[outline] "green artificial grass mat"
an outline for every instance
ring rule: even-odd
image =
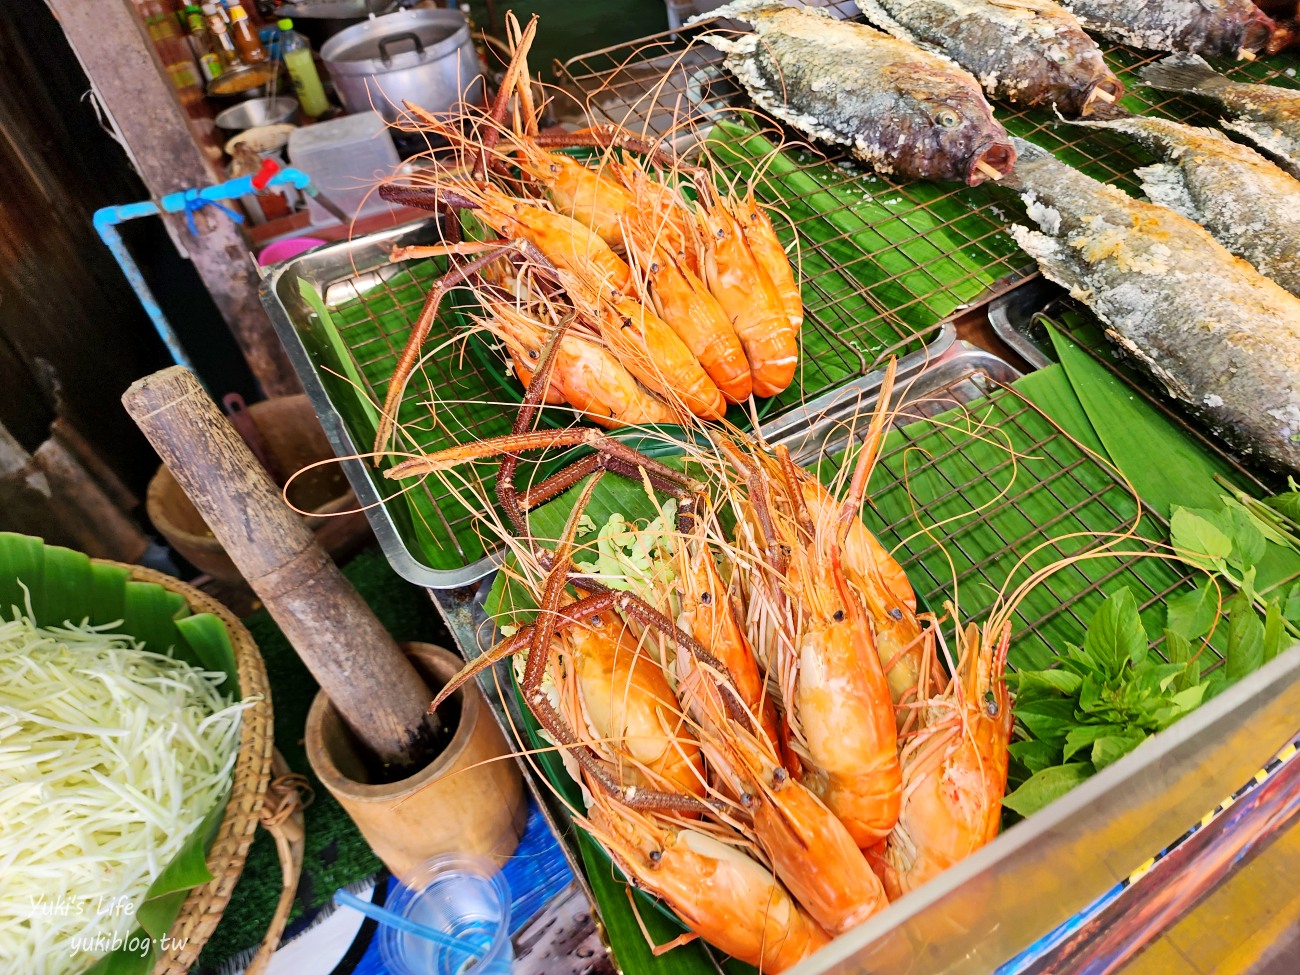
[[[263,655],[271,685],[276,744],[292,771],[307,774],[315,791],[315,799],[305,812],[306,838],[303,873],[289,923],[328,902],[337,888],[362,880],[383,867],[342,808],[312,774],[302,742],[306,718],[318,685],[269,615],[264,609],[244,621]],[[272,836],[259,828],[244,869],[218,927],[199,958],[199,970],[209,970],[261,941],[282,890],[281,869]],[[395,575],[378,549],[368,549],[342,570],[393,636],[400,641],[422,641],[450,647],[455,646],[428,594]]]

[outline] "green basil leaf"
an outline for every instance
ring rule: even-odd
[[[1127,662],[1135,663],[1147,657],[1148,639],[1142,623],[1133,594],[1127,587],[1122,587],[1108,597],[1098,609],[1090,622],[1084,643],[1084,650],[1113,678],[1121,675]]]
[[[1019,692],[1034,696],[1047,697],[1053,691],[1071,697],[1076,695],[1083,679],[1077,674],[1056,668],[1048,670],[1024,672],[1020,675]]]
[[[1300,523],[1300,491],[1290,491],[1271,497],[1262,499],[1265,504],[1281,513],[1294,522]]]
[[[1272,600],[1267,605],[1263,638],[1263,661],[1271,660],[1292,642],[1286,632],[1284,619],[1280,605],[1277,600]]]
[[[1126,734],[1107,736],[1094,742],[1091,754],[1091,759],[1094,766],[1099,771],[1125,755],[1143,742],[1147,736],[1139,731],[1132,731]]]
[[[1175,506],[1171,518],[1171,541],[1179,556],[1187,563],[1209,570],[1225,560],[1232,552],[1232,539],[1215,522],[1217,514],[1200,509],[1192,509]]]
[[[1205,698],[1208,688],[1208,684],[1197,684],[1179,691],[1170,698],[1170,705],[1177,713],[1177,717],[1185,714],[1200,706]]]
[[[1167,601],[1167,628],[1190,641],[1203,637],[1210,631],[1219,613],[1220,591],[1212,578],[1206,578],[1200,587],[1194,590],[1177,594]]]
[[[1093,774],[1094,770],[1090,764],[1077,762],[1047,768],[1037,772],[1013,792],[1003,798],[1002,805],[1024,817],[1040,810],[1084,781]]]
[[[1069,730],[1078,724],[1075,714],[1074,702],[1067,699],[1028,702],[1022,706],[1018,700],[1015,707],[1015,716],[1035,739],[1046,742],[1063,743]]]
[[[1081,725],[1071,730],[1067,736],[1063,750],[1063,758],[1067,762],[1079,752],[1091,747],[1095,740],[1125,732],[1125,727],[1117,724],[1104,723],[1092,725]]]
[[[1264,644],[1265,628],[1255,609],[1243,593],[1239,593],[1229,602],[1229,626],[1227,646],[1225,654],[1225,670],[1227,680],[1233,683],[1257,669],[1264,661]]]
[[[1300,582],[1297,582],[1291,587],[1286,596],[1283,607],[1283,613],[1287,620],[1293,623],[1300,623]]]
[[[1232,541],[1232,551],[1228,559],[1229,563],[1244,571],[1255,567],[1265,554],[1267,547],[1267,540],[1251,514],[1244,506],[1230,498],[1225,498],[1226,509],[1222,520]]]
[[[1008,749],[1013,758],[1022,763],[1031,774],[1063,761],[1060,747],[1044,741],[1032,741],[1016,741],[1009,744]]]

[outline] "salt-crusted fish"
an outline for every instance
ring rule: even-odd
[[[1092,308],[1107,327],[1109,335],[1149,369],[1172,396],[1190,405],[1213,431],[1245,454],[1285,470],[1300,471],[1300,301],[1223,248],[1203,228],[1171,210],[1134,199],[1075,170],[1033,144],[1014,139],[1020,157],[1008,184],[1020,189],[1039,231],[1016,225],[1010,230],[1022,249],[1035,258],[1046,277],[1070,289],[1072,295]]]
[[[1195,127],[1160,118],[1135,117],[1078,124],[1120,131],[1167,161],[1135,170],[1150,201],[1174,210],[1203,226],[1220,244],[1295,295],[1300,295],[1300,183],[1249,147],[1234,142],[1216,129]]]
[[[1143,69],[1140,73],[1144,84],[1157,89],[1193,94],[1210,100],[1229,117],[1221,122],[1223,128],[1245,137],[1274,159],[1290,174],[1300,180],[1300,92],[1270,85],[1239,83],[1217,74],[1202,58],[1192,55],[1175,55]]]
[[[760,106],[809,137],[847,146],[853,156],[885,174],[941,180],[961,180],[973,185],[1011,171],[1015,152],[973,77],[949,61],[861,24],[835,20],[821,10],[789,7],[761,0],[738,0],[707,15],[735,18],[753,25],[754,33],[736,35],[708,34],[705,40],[727,54],[726,64]]]
[[[1027,106],[1050,105],[1066,116],[1086,116],[1119,100],[1124,87],[1108,66],[1100,50],[1073,15],[1051,0],[857,0],[857,5],[872,23],[901,39],[947,56],[975,75],[990,98]]]
[[[1110,39],[1139,48],[1163,51],[1178,51],[1238,58],[1251,56],[1265,49],[1276,30],[1275,22],[1249,0],[1061,0],[1088,28]]]

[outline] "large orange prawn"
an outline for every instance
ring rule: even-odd
[[[913,703],[915,731],[906,725],[902,740],[903,797],[898,823],[882,849],[871,856],[892,900],[910,892],[991,841],[999,831],[1002,798],[1005,793],[1009,758],[1008,747],[1013,721],[1009,691],[1003,678],[1009,644],[1009,624],[991,634],[971,624],[958,632],[958,658],[947,688],[940,694],[922,697]]]

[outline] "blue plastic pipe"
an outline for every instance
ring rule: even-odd
[[[182,191],[167,194],[158,201],[146,201],[102,208],[94,214],[93,223],[98,234],[113,255],[174,361],[195,371],[178,338],[121,237],[118,226],[126,221],[162,213],[179,213],[194,208],[196,200],[215,203],[257,193],[251,174],[196,190]],[[290,186],[314,196],[317,192],[306,174],[293,168],[283,168],[272,176],[265,187]]]

